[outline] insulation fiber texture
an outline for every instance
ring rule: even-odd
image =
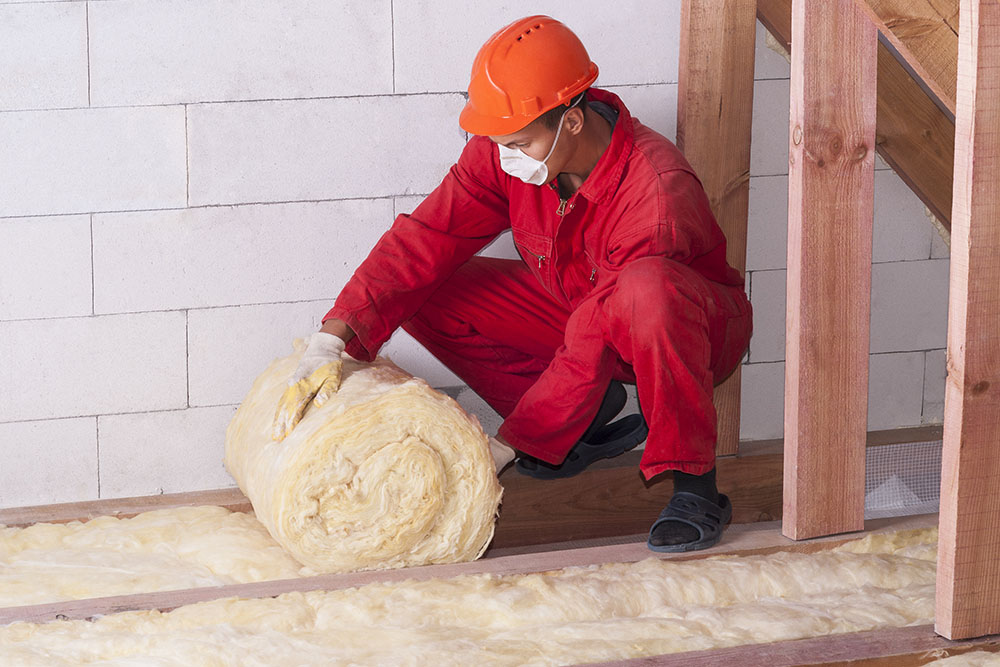
[[[294,354],[274,361],[256,380],[226,431],[225,464],[253,505],[256,516],[279,544],[301,563],[318,572],[342,572],[371,569],[384,569],[471,560],[480,557],[493,535],[496,514],[502,492],[482,427],[451,398],[438,392],[384,358],[366,364],[344,355],[341,389],[324,406],[310,407],[294,430],[280,443],[270,437],[276,406],[304,350],[304,341],[296,341]]]

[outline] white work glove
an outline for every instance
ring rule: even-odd
[[[288,386],[279,401],[272,429],[272,440],[282,441],[299,422],[310,404],[321,406],[335,394],[341,385],[342,363],[341,357],[346,345],[342,339],[332,334],[321,332],[317,332],[312,335],[296,370],[288,381]]]
[[[514,449],[498,440],[492,436],[488,436],[489,448],[495,462],[496,470],[498,476],[516,457],[516,453]]]

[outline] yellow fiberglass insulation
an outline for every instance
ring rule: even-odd
[[[934,607],[936,530],[871,537],[836,549],[812,554],[789,552],[741,557],[722,556],[684,561],[648,560],[516,575],[468,575],[445,579],[374,584],[327,592],[291,593],[268,599],[225,599],[185,606],[166,613],[148,611],[113,614],[92,621],[58,621],[46,624],[16,623],[0,628],[0,664],[50,667],[85,664],[118,665],[249,666],[313,665],[456,666],[479,665],[504,666],[578,664],[931,623]]]
[[[343,356],[343,380],[337,393],[322,406],[308,408],[300,424],[281,442],[270,439],[276,406],[304,350],[304,342],[296,341],[294,354],[274,361],[256,380],[227,430],[225,464],[253,505],[257,517],[276,541],[301,563],[320,573],[392,568],[473,560],[481,555],[492,537],[501,490],[482,427],[453,400],[383,358],[368,364]]]

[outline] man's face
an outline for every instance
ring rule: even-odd
[[[534,122],[514,133],[488,137],[499,145],[514,149],[518,149],[528,156],[540,161],[549,153],[556,136],[556,130],[547,128],[543,123]]]

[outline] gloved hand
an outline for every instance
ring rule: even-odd
[[[345,348],[345,342],[337,336],[327,333],[317,332],[312,334],[306,349],[296,370],[288,382],[288,386],[279,401],[272,428],[272,440],[282,441],[299,422],[310,403],[319,407],[337,392],[341,383],[342,365],[341,355]]]
[[[496,470],[497,476],[514,460],[516,453],[514,449],[505,443],[492,436],[488,436],[489,446],[490,450],[495,462]]]

